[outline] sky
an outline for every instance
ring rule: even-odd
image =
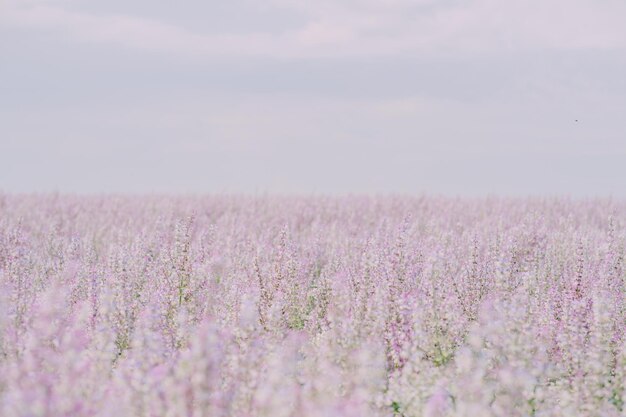
[[[461,196],[504,195],[553,195],[626,197],[626,0],[190,0],[183,2],[156,0],[0,0],[0,192],[132,193],[268,193],[329,194],[357,193],[438,194]]]

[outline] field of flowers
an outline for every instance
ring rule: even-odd
[[[612,200],[600,200],[407,197],[288,197],[266,196],[158,197],[90,197],[54,195],[24,196],[0,195],[0,416],[223,417],[442,416],[626,416],[626,268],[626,203]]]

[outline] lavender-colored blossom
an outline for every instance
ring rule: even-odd
[[[435,197],[257,197],[245,196],[175,197],[153,196],[135,197],[23,196],[3,195],[0,210],[0,415],[4,417],[144,416],[149,417],[378,416],[382,417],[579,416],[626,416],[626,204],[612,200],[522,199],[454,199]]]

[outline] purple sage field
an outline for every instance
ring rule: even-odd
[[[0,195],[0,416],[5,417],[66,417],[336,416],[471,417],[494,416],[626,416],[626,312],[625,287],[626,203],[609,199],[523,198],[363,197],[210,196],[206,197],[19,195]]]

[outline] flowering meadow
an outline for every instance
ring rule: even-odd
[[[401,416],[405,417],[560,416],[626,416],[626,311],[625,288],[626,203],[612,200],[409,197],[366,197],[210,196],[206,197],[26,195],[0,195],[0,416],[264,417]]]

